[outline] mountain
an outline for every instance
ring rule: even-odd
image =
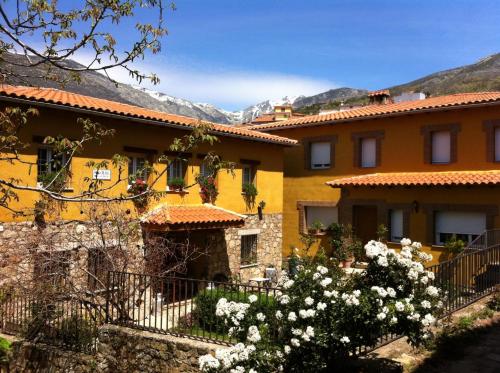
[[[227,124],[234,123],[239,114],[235,116],[208,104],[196,104],[189,101],[173,97],[156,91],[121,83],[116,84],[100,73],[91,71],[86,71],[80,74],[81,81],[77,83],[71,81],[66,84],[63,89],[71,92],[105,99],[143,107],[164,112],[198,118],[204,120]],[[58,83],[43,78],[47,73],[47,67],[43,64],[33,68],[22,67],[26,64],[25,55],[2,54],[3,61],[0,60],[3,71],[10,70],[15,76],[6,74],[5,82],[9,84],[26,85],[54,88],[61,88]],[[71,59],[64,62],[68,67],[79,68],[84,66]]]
[[[476,63],[447,70],[441,71],[407,83],[389,88],[392,96],[397,95],[403,92],[411,91],[428,93],[434,96],[465,92],[492,91],[500,91],[500,53],[498,53],[481,59]]]
[[[322,93],[315,95],[307,97],[303,96],[296,100],[292,105],[296,108],[322,103],[327,103],[327,102],[344,100],[367,95],[368,91],[363,89],[358,89],[345,87],[341,87],[343,88],[332,89]]]

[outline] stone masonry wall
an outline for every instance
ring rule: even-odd
[[[198,372],[198,357],[211,352],[223,346],[173,336],[156,334],[143,331],[134,330],[117,326],[106,325],[100,328],[98,354],[90,355],[66,351],[42,344],[35,345],[16,341],[11,362],[11,372],[42,373],[85,373],[89,372],[106,373],[184,373]]]

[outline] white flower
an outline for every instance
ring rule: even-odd
[[[416,242],[416,241],[411,244],[411,245],[413,248],[418,250],[422,248],[422,244],[420,242]]]
[[[293,335],[298,336],[302,335],[303,333],[301,329],[292,328],[291,331]]]
[[[426,276],[422,276],[424,277],[421,277],[420,282],[423,284],[427,284],[429,280],[430,279]]]
[[[255,295],[253,294],[249,296],[248,299],[249,303],[253,303],[257,301],[258,299],[259,298]]]
[[[327,277],[323,279],[320,283],[320,284],[322,287],[326,287],[331,284],[333,280],[331,279],[333,278]]]
[[[295,321],[297,320],[297,316],[295,312],[293,312],[293,311],[289,313],[288,318],[289,321]]]
[[[386,267],[388,266],[388,262],[387,258],[383,256],[379,256],[377,259],[377,263],[379,266]]]
[[[403,238],[400,242],[403,247],[405,246],[409,246],[413,243],[412,242],[411,240],[407,238]]]
[[[435,278],[435,274],[433,272],[429,271],[426,272],[427,277],[431,280],[434,280]]]
[[[393,316],[390,320],[390,324],[396,324],[398,321],[397,317]]]
[[[277,311],[276,311],[275,315],[278,320],[281,320],[283,316],[282,312],[279,310]]]
[[[257,320],[258,320],[262,322],[264,321],[266,317],[265,316],[264,314],[259,312],[259,314],[258,312],[256,316]]]
[[[316,273],[313,274],[313,280],[317,280],[323,276],[321,274],[316,272]]]
[[[289,354],[291,351],[291,350],[290,346],[286,345],[285,344],[284,349],[285,354]]]
[[[389,287],[386,290],[388,295],[393,298],[397,297],[396,296],[396,292],[393,288]]]
[[[365,252],[367,257],[370,258],[374,258],[377,256],[386,254],[387,248],[383,243],[377,241],[371,240],[365,246]]]
[[[209,354],[205,354],[207,355],[200,356],[198,360],[199,364],[199,367],[201,371],[216,369],[220,368],[220,363],[218,359]]]
[[[258,329],[257,326],[256,326],[253,325],[248,328],[247,339],[250,342],[255,343],[261,340],[261,337]]]
[[[436,287],[432,286],[428,286],[426,289],[426,293],[432,297],[437,297],[439,295],[439,291]]]
[[[315,315],[315,310],[311,309],[303,310],[302,308],[300,311],[299,309],[299,314],[300,318],[306,319],[307,318],[314,317]]]
[[[382,312],[380,313],[378,313],[377,316],[376,316],[378,320],[384,320],[386,318],[386,314]]]
[[[407,276],[410,280],[417,280],[418,278],[418,272],[414,269],[412,268],[408,271]]]
[[[341,343],[346,344],[350,342],[350,339],[346,336],[342,336],[344,337],[340,338],[340,342],[343,342]]]
[[[306,297],[304,301],[306,305],[310,306],[314,304],[314,299],[310,297]]]
[[[403,303],[399,301],[398,300],[395,304],[395,306],[396,310],[400,312],[404,311],[405,307]]]
[[[422,325],[427,327],[428,326],[429,326],[435,322],[435,318],[430,314],[426,314],[422,320],[421,321]]]
[[[280,303],[283,305],[288,304],[290,300],[290,297],[289,296],[285,294],[286,295],[282,295],[280,299]]]
[[[294,338],[293,337],[290,341],[291,345],[295,347],[300,347],[300,343],[298,339]]]
[[[245,368],[241,366],[237,366],[229,371],[231,372],[229,373],[245,373]]]
[[[319,265],[320,266],[317,266],[316,270],[323,275],[326,275],[324,274],[328,273],[328,268],[327,268],[323,266]]]
[[[421,303],[421,305],[424,309],[431,308],[431,303],[429,301],[425,300],[424,299]]]
[[[287,281],[283,284],[283,287],[286,289],[288,289],[293,286],[294,282],[294,280],[291,280],[291,279]]]
[[[318,310],[322,311],[326,309],[327,305],[327,304],[322,302],[318,302],[317,307],[316,306],[317,310]]]

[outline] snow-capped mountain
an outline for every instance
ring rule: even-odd
[[[274,106],[279,105],[288,104],[292,105],[297,100],[304,96],[286,96],[280,99],[274,100],[267,100],[239,111],[229,111],[215,107],[216,106],[206,103],[194,103],[188,100],[175,97],[153,90],[137,86],[132,87],[146,94],[160,102],[169,109],[171,113],[186,115],[221,123],[233,124],[246,123],[251,121],[260,115],[274,111]]]

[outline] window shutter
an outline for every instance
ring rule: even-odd
[[[396,210],[391,210],[390,215],[390,241],[393,242],[399,242],[403,237],[403,210],[401,209],[394,209]]]
[[[500,162],[500,127],[496,127],[498,128],[495,128],[495,132],[494,145],[495,143],[494,152],[494,157],[495,161]]]
[[[432,133],[432,163],[440,164],[445,163],[450,163],[451,159],[451,133],[448,131],[438,131]]]
[[[362,138],[361,141],[361,167],[375,167],[377,162],[377,140],[374,138]]]
[[[329,168],[331,164],[331,144],[328,142],[316,142],[311,144],[310,150],[311,152],[311,169],[320,169]]]
[[[481,235],[486,229],[486,214],[479,212],[469,212],[447,211],[442,212],[436,212],[435,217],[435,226],[436,242],[440,242],[439,237],[439,233],[462,234],[468,234]]]
[[[338,208],[336,207],[306,206],[306,224],[308,228],[316,221],[320,221],[326,227],[333,223],[338,223]]]

